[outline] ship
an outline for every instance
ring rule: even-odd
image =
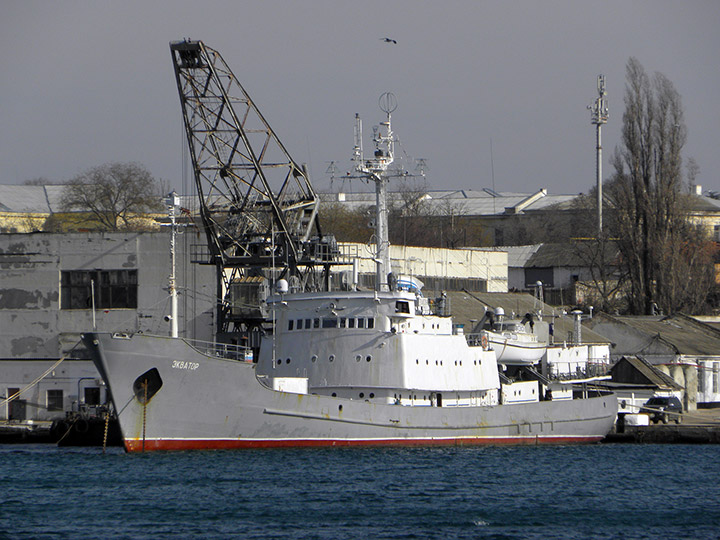
[[[214,449],[300,446],[570,444],[601,441],[614,424],[618,401],[613,394],[580,385],[504,380],[494,353],[475,336],[463,334],[441,310],[440,302],[425,298],[416,290],[291,293],[281,279],[278,292],[266,300],[276,320],[275,332],[264,339],[256,362],[248,359],[243,347],[207,343],[202,344],[179,338],[117,333],[89,333],[83,338],[112,394],[127,451]]]
[[[248,311],[218,310],[218,326],[226,316],[246,332],[219,331],[215,342],[201,342],[177,336],[176,325],[167,337],[127,332],[88,332],[81,337],[110,392],[126,451],[238,449],[275,447],[548,444],[591,443],[601,441],[614,425],[618,405],[614,394],[592,386],[592,378],[570,380],[548,379],[526,365],[508,371],[480,333],[465,333],[462,326],[454,324],[445,295],[425,296],[420,279],[392,273],[389,255],[386,191],[395,149],[390,117],[397,104],[391,93],[381,96],[381,109],[388,115],[375,132],[373,157],[362,156],[361,125],[356,115],[355,171],[376,186],[375,284],[363,289],[354,278],[344,287],[332,290],[332,242],[314,241],[307,229],[316,215],[311,198],[272,193],[266,186],[261,160],[275,139],[268,127],[262,153],[243,152],[251,160],[236,164],[226,155],[203,170],[210,159],[194,146],[192,119],[202,118],[203,139],[209,152],[221,147],[235,148],[246,139],[241,122],[256,110],[219,55],[201,42],[173,42],[171,46],[199,193],[211,191],[213,199],[201,212],[220,283],[250,287],[256,278],[228,282],[225,263],[255,270],[263,263],[271,291]],[[252,194],[239,210],[236,196],[228,197],[223,217],[222,189],[238,178],[246,177],[250,170]],[[289,159],[285,163],[289,172],[283,186],[302,184],[304,171]],[[235,129],[231,143],[211,140],[204,126],[223,126],[223,135]],[[326,279],[312,280],[312,254],[317,255]],[[194,108],[207,96],[211,103],[200,115]],[[225,123],[210,116],[232,112]],[[268,166],[275,171],[282,160],[274,158]],[[245,109],[240,115],[231,110],[240,103]],[[281,260],[286,264],[279,273],[274,266]],[[267,220],[258,218],[263,210],[269,212]],[[209,179],[213,189],[200,185]],[[226,81],[215,84],[219,73]],[[185,89],[196,94],[183,98]],[[249,218],[237,219],[243,210]]]

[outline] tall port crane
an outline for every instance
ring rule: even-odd
[[[200,213],[209,248],[209,263],[216,265],[218,277],[218,333],[257,329],[263,322],[265,313],[258,306],[262,298],[263,276],[272,279],[285,277],[295,289],[306,290],[327,287],[331,265],[338,252],[333,236],[322,236],[317,217],[319,200],[311,184],[306,169],[295,162],[219,53],[199,41],[171,42],[170,47],[200,206]]]

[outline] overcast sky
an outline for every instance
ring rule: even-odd
[[[597,96],[596,77],[605,74],[611,117],[603,130],[604,176],[611,174],[608,157],[619,141],[627,59],[634,55],[649,73],[664,72],[682,96],[688,133],[685,155],[698,161],[702,188],[720,190],[720,4],[719,0],[525,1],[308,0],[304,1],[64,1],[0,0],[0,183],[11,184],[42,177],[54,182],[66,180],[90,167],[113,161],[137,161],[178,189],[192,185],[183,168],[184,135],[168,42],[190,37],[219,51],[298,163],[308,163],[314,184],[320,189],[329,187],[328,162],[335,160],[342,172],[350,167],[355,112],[363,117],[367,150],[372,126],[382,119],[377,97],[391,90],[399,100],[392,124],[406,154],[429,162],[428,183],[432,189],[480,189],[494,186],[500,191],[533,191],[546,187],[553,195],[586,192],[595,182],[595,131],[587,108]],[[398,40],[396,45],[381,41],[386,36]]]

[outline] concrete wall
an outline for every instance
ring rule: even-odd
[[[65,360],[43,379],[21,394],[17,399],[0,407],[0,420],[8,420],[12,411],[14,420],[49,420],[65,417],[65,411],[78,410],[78,404],[85,404],[85,388],[99,388],[100,403],[104,403],[107,397],[106,388],[92,362],[83,360]],[[0,395],[4,398],[15,389],[21,390],[52,366],[56,362],[48,360],[1,360],[0,365]],[[61,390],[63,397],[62,410],[48,410],[48,390]]]
[[[508,292],[508,255],[506,251],[479,248],[449,249],[402,246],[390,246],[391,269],[397,275],[428,276],[442,278],[478,279],[487,281],[487,292]],[[349,259],[358,258],[360,273],[375,274],[377,264],[373,261],[374,255],[374,245],[347,243],[339,243],[340,251]]]
[[[136,269],[138,276],[138,309],[95,309],[95,324],[98,331],[140,332],[167,335],[170,327],[164,318],[170,311],[167,282],[170,271],[169,232],[155,233],[140,233],[0,234],[0,396],[7,397],[8,388],[23,388],[61,357],[69,353],[75,360],[67,360],[52,374],[20,399],[26,400],[27,419],[43,419],[50,413],[43,408],[47,405],[47,389],[52,386],[63,390],[66,409],[83,398],[82,392],[78,398],[78,381],[82,378],[100,379],[82,347],[77,347],[80,335],[93,329],[93,309],[62,309],[61,272],[68,270],[113,270]],[[177,244],[178,329],[181,336],[211,341],[214,333],[215,284],[214,267],[190,263],[190,244],[199,240],[189,233],[179,237]],[[10,406],[4,405],[0,410],[0,419],[7,419]]]
[[[109,270],[138,269],[138,309],[95,309],[95,324],[98,331],[122,331],[167,334],[169,325],[162,319],[169,311],[167,279],[170,272],[168,233],[89,233],[58,234],[37,233],[33,234],[0,234],[0,358],[59,358],[73,347],[82,332],[93,329],[93,309],[61,309],[61,272],[65,270]],[[213,296],[215,289],[213,268],[190,264],[185,242],[179,241],[176,271],[179,291],[179,329],[184,336],[200,339],[212,339]]]

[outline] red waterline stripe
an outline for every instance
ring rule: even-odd
[[[469,446],[492,445],[547,445],[593,443],[601,441],[604,436],[588,436],[526,437],[502,437],[447,439],[386,439],[354,440],[306,439],[251,440],[233,439],[146,439],[144,443],[144,451],[166,450],[208,450],[268,448],[309,447],[389,446],[407,447],[412,446]],[[125,449],[129,452],[143,452],[143,441],[138,439],[125,440]]]

